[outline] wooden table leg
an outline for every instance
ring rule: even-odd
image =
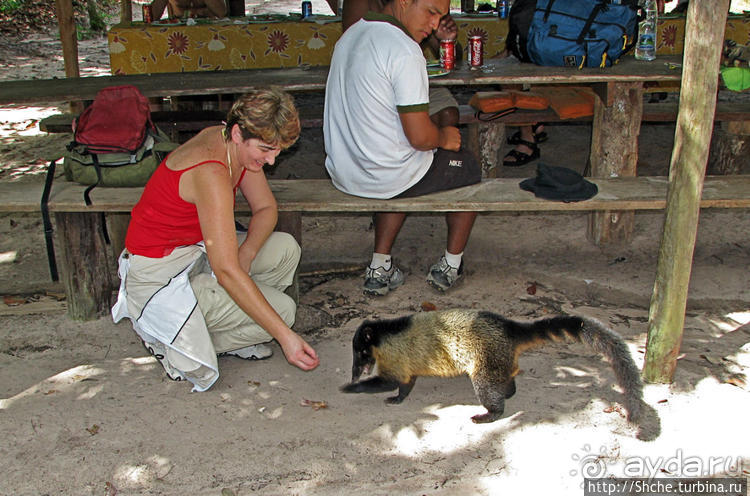
[[[480,162],[482,169],[482,177],[486,178],[491,177],[496,177],[496,168],[498,165],[498,154],[501,146],[505,139],[505,123],[498,121],[473,123],[468,126],[468,137],[467,149],[473,152],[476,157]]]
[[[116,262],[111,253],[111,248],[105,242],[103,228],[103,215],[99,213],[55,213],[55,228],[57,244],[60,249],[58,257],[58,265],[61,269],[61,278],[66,294],[68,316],[75,320],[94,320],[101,316],[108,314],[114,301],[114,292],[120,283],[116,279],[115,266]]]
[[[750,122],[742,121],[728,121],[722,122],[720,128],[715,128],[711,142],[710,151],[707,168],[707,174],[714,175],[740,174],[744,172],[750,172]]]
[[[631,177],[636,175],[638,156],[638,143],[643,107],[643,89],[641,83],[610,83],[607,99],[612,103],[608,107],[598,96],[595,100],[595,104],[590,155],[591,177]],[[589,239],[599,245],[629,242],[632,234],[634,222],[634,211],[602,211],[590,213],[588,235]]]

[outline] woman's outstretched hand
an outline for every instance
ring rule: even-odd
[[[308,371],[316,368],[319,364],[319,359],[315,351],[307,342],[294,332],[291,332],[283,341],[279,341],[288,363],[294,365],[303,370]]]

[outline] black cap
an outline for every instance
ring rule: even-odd
[[[523,180],[519,185],[521,189],[535,193],[535,197],[566,202],[572,202],[590,199],[598,193],[598,189],[596,185],[584,179],[582,175],[568,168],[547,165],[540,162],[537,166],[537,173],[536,177]]]

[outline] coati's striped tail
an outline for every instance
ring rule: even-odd
[[[642,384],[639,370],[632,359],[629,349],[623,339],[617,334],[595,319],[584,317],[580,338],[593,349],[604,355],[612,365],[617,382],[624,391],[625,403],[628,413],[628,419],[632,422],[637,422],[641,415],[642,392]]]

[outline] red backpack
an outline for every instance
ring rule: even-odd
[[[90,153],[96,154],[115,153],[135,153],[143,144],[149,131],[155,131],[155,126],[151,120],[149,102],[134,85],[124,85],[105,88],[97,92],[95,99],[91,105],[85,109],[73,123],[74,139],[75,144],[84,145]]]

